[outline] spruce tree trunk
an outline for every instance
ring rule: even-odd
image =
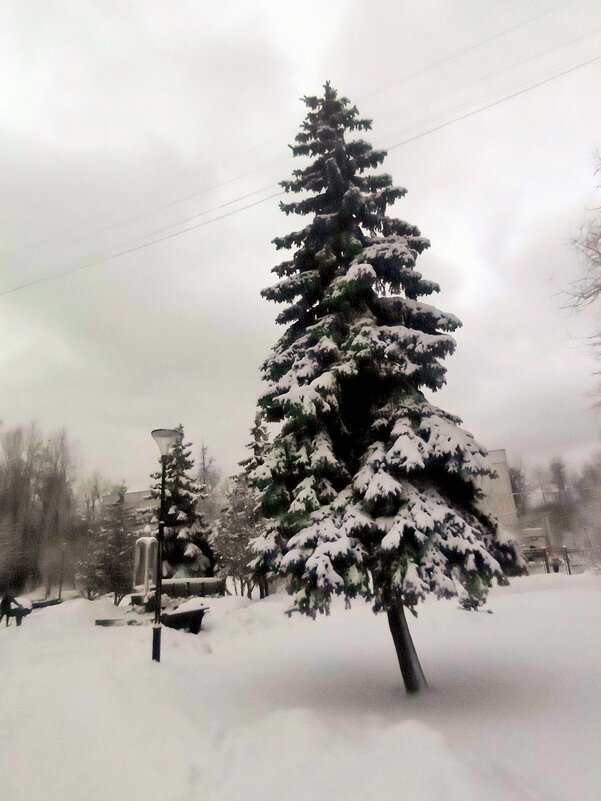
[[[388,621],[407,694],[413,694],[427,688],[427,683],[418,658],[411,636],[405,616],[403,604],[387,610]]]

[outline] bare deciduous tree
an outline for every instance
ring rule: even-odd
[[[60,548],[73,531],[75,508],[73,487],[74,479],[74,465],[66,433],[62,432],[45,439],[36,426],[32,424],[26,429],[19,427],[4,432],[0,442],[0,509],[2,552],[0,557],[1,581],[19,592],[28,581],[34,583],[40,581],[42,564],[52,562],[49,553]]]
[[[597,301],[601,295],[601,206],[592,209],[588,219],[581,228],[580,235],[572,240],[572,245],[582,256],[583,271],[580,277],[573,282],[569,293],[572,307],[576,309],[580,309]],[[590,337],[590,342],[596,359],[601,361],[601,329]],[[597,176],[601,175],[601,156],[598,156],[598,165],[595,172]],[[601,384],[597,389],[597,394],[601,396]],[[595,371],[594,375],[601,376],[601,371]],[[601,189],[601,184],[596,188]]]
[[[223,493],[221,485],[222,473],[204,441],[200,448],[198,464],[198,479],[201,484],[204,485],[203,496],[199,501],[198,507],[210,525],[217,521],[223,504]]]
[[[581,230],[580,235],[572,240],[573,245],[583,258],[584,272],[580,279],[574,282],[572,295],[576,306],[582,306],[597,300],[601,292],[601,207],[594,208],[590,217]],[[601,175],[601,156],[599,156],[597,169],[594,174]],[[601,189],[601,183],[597,188]]]
[[[526,476],[525,470],[521,462],[513,466],[509,467],[509,476],[513,495],[518,515],[522,515],[526,511],[528,500],[529,491],[530,492]]]

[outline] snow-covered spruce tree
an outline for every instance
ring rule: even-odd
[[[245,474],[249,476],[263,463],[265,454],[269,445],[269,439],[263,409],[258,409],[256,413],[253,425],[250,430],[251,440],[246,446],[247,450],[251,453],[248,457],[240,461],[239,464],[243,469]]]
[[[132,516],[126,507],[125,496],[128,488],[124,485],[120,485],[116,490],[116,498],[103,513],[98,533],[98,543],[100,547],[100,566],[106,582],[105,591],[114,593],[114,602],[117,606],[126,594],[132,590],[132,575],[133,555],[135,538],[132,528]]]
[[[421,390],[439,390],[446,378],[441,361],[456,347],[450,333],[461,324],[457,318],[419,300],[440,289],[414,269],[417,256],[430,245],[415,226],[387,215],[386,210],[407,191],[393,185],[390,175],[371,173],[386,157],[362,139],[346,140],[349,132],[367,130],[372,125],[327,83],[323,97],[304,97],[308,112],[291,151],[312,161],[281,186],[299,199],[280,204],[284,213],[309,216],[306,227],[273,241],[278,249],[293,251],[288,259],[272,269],[281,279],[261,294],[268,299],[287,305],[276,320],[287,327],[262,368],[268,386],[260,402],[269,420],[284,424],[254,476],[265,514],[275,522],[265,534],[265,551],[288,578],[294,609],[312,616],[328,610],[332,594],[373,599],[374,611],[386,611],[407,692],[417,692],[426,683],[406,623],[404,608],[412,609],[430,593],[440,597],[463,595],[479,599],[495,577],[502,580],[504,566],[515,564],[515,549],[480,507],[475,479],[488,473],[484,451],[460,425],[460,419],[432,405]]]
[[[204,575],[213,576],[216,562],[211,542],[211,531],[204,518],[197,508],[198,503],[202,496],[204,487],[189,475],[195,466],[191,454],[192,443],[183,442],[184,433],[183,426],[179,425],[176,430],[181,432],[181,438],[172,448],[166,460],[166,478],[165,482],[166,508],[163,552],[164,556],[163,571],[165,575],[194,577]],[[151,488],[151,497],[160,503],[161,481],[161,471],[151,475],[154,482]],[[157,515],[153,519],[156,525]]]
[[[243,468],[247,486],[254,499],[253,521],[254,534],[248,545],[253,557],[248,566],[252,583],[259,587],[260,598],[268,597],[269,593],[269,579],[278,571],[280,554],[276,542],[276,533],[273,521],[266,520],[261,511],[260,498],[256,497],[256,491],[253,489],[256,485],[255,477],[260,476],[265,455],[269,446],[269,441],[264,412],[260,409],[256,412],[254,424],[251,430],[251,440],[246,446],[251,455],[239,463]]]
[[[132,526],[132,516],[126,507],[125,496],[127,489],[123,484],[113,488],[113,497],[105,502],[100,511],[100,519],[98,523],[93,522],[89,533],[90,539],[86,556],[79,562],[76,580],[86,597],[90,600],[97,595],[105,593],[114,593],[114,605],[118,605],[126,594],[131,591],[133,555],[135,537]]]
[[[98,524],[86,531],[83,552],[76,564],[75,582],[82,596],[88,600],[92,600],[104,590],[105,584],[100,562],[102,544],[98,537]]]

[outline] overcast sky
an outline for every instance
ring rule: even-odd
[[[273,321],[279,308],[260,299],[259,290],[274,281],[269,269],[281,259],[270,242],[295,227],[278,209],[277,185],[296,166],[287,149],[304,115],[303,94],[314,94],[327,79],[373,120],[372,144],[391,149],[384,168],[409,191],[394,213],[416,225],[433,243],[417,266],[443,287],[435,304],[463,319],[456,354],[447,361],[448,384],[435,401],[458,415],[486,448],[506,448],[510,461],[539,465],[560,454],[576,465],[599,443],[601,420],[590,396],[595,366],[586,339],[599,325],[596,310],[576,316],[562,308],[581,263],[568,243],[595,202],[595,152],[601,144],[601,59],[579,67],[601,55],[601,5],[595,0],[323,0],[208,3],[203,0],[4,1],[0,7],[0,223],[0,415],[6,428],[36,420],[46,433],[67,428],[82,471],[97,470],[136,489],[143,488],[159,454],[149,431],[182,423],[197,449],[203,439],[227,474],[243,456],[260,386],[259,368],[280,333]]]

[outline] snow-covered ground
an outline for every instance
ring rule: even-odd
[[[281,595],[253,602],[238,598],[210,599],[205,631],[197,636],[164,629],[162,664],[152,662],[150,627],[95,628],[93,619],[116,614],[108,601],[71,600],[59,606],[35,611],[19,627],[0,628],[0,798],[12,801],[184,801],[372,801],[598,801],[601,796],[601,575],[586,574],[577,576],[553,575],[515,579],[511,587],[495,589],[488,604],[493,614],[464,612],[450,601],[424,605],[417,620],[409,620],[431,691],[420,697],[405,697],[386,620],[358,601],[349,612],[337,606],[330,617],[314,621],[282,615],[289,599]]]

